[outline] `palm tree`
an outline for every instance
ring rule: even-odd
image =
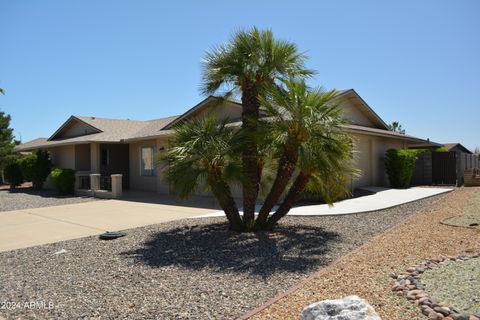
[[[337,104],[338,100],[336,90],[326,91],[321,88],[309,89],[304,80],[291,80],[284,81],[284,86],[274,88],[267,97],[261,100],[262,104],[271,118],[271,128],[277,133],[281,155],[278,164],[276,176],[271,188],[265,199],[255,224],[257,229],[263,228],[272,209],[283,193],[296,169],[301,145],[312,139],[320,140],[325,138],[325,132],[333,128],[338,129],[343,122],[340,109]]]
[[[403,129],[401,124],[398,122],[395,121],[388,125],[388,126],[391,131],[396,132],[401,134],[405,134],[405,130]]]
[[[347,133],[340,131],[335,125],[326,129],[319,139],[311,138],[300,147],[299,154],[298,172],[291,187],[288,191],[283,201],[275,212],[267,221],[266,229],[273,229],[279,220],[285,216],[296,202],[300,200],[306,189],[319,195],[330,205],[337,199],[349,193],[347,181],[347,176],[356,175],[357,171],[351,166],[352,144],[352,139]]]
[[[307,77],[313,74],[313,71],[305,69],[304,64],[306,56],[298,51],[297,46],[291,42],[279,40],[274,38],[272,31],[268,30],[263,31],[254,27],[247,31],[239,31],[235,33],[228,44],[216,47],[207,52],[204,59],[201,91],[205,94],[214,94],[226,89],[225,95],[240,94],[242,103],[242,128],[244,139],[244,145],[242,151],[243,191],[243,200],[244,222],[247,226],[252,226],[255,210],[255,205],[258,194],[261,174],[259,165],[258,144],[258,125],[260,105],[260,97],[279,80],[290,77]]]
[[[166,170],[166,178],[172,187],[172,191],[181,197],[185,198],[202,189],[207,189],[211,191],[224,211],[232,229],[239,231],[243,229],[242,221],[236,204],[232,196],[229,183],[237,180],[242,167],[232,147],[238,145],[236,131],[226,125],[226,120],[219,122],[216,117],[211,116],[200,120],[186,122],[175,128],[174,138],[171,142],[172,146],[161,161],[168,163],[168,170]]]
[[[243,147],[242,132],[227,124],[228,120],[218,123],[214,117],[188,122],[176,128],[175,138],[172,142],[173,146],[165,158],[171,166],[166,175],[173,187],[173,191],[185,197],[200,189],[207,187],[211,190],[224,210],[232,229],[239,231],[270,229],[274,228],[278,221],[288,213],[291,208],[301,197],[305,190],[319,194],[329,205],[340,196],[348,194],[346,177],[354,172],[349,166],[352,153],[352,138],[340,127],[344,122],[338,103],[336,92],[309,88],[304,81],[289,80],[284,82],[284,88],[277,88],[267,97],[262,99],[262,104],[270,116],[262,121],[259,140],[260,170],[276,162],[276,176],[257,219],[252,226],[242,223],[239,213],[230,191],[230,184],[241,180],[241,161],[238,150]],[[294,175],[294,181],[278,209],[269,219],[269,213],[291,181]],[[266,180],[264,175],[262,181]]]

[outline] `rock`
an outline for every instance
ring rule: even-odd
[[[429,308],[431,307],[426,306],[422,306],[421,309],[423,314],[427,316],[431,313],[434,312],[433,309]]]
[[[58,255],[63,254],[67,252],[67,250],[63,249],[62,249],[58,251],[53,254]]]
[[[417,295],[424,293],[424,292],[423,290],[415,289],[408,292],[410,293],[408,294]]]
[[[478,318],[478,317],[474,315],[470,315],[470,316],[469,320],[480,320],[480,318]]]
[[[424,296],[426,297],[422,297],[418,299],[420,305],[421,304],[426,304],[427,306],[427,303],[424,303],[428,301],[430,305],[431,305],[431,304],[430,300],[428,296]]]
[[[420,299],[426,297],[428,298],[430,296],[426,293],[424,292],[416,295],[417,299]]]
[[[434,311],[433,311],[428,314],[428,319],[431,320],[439,320],[443,319],[443,315],[438,313]]]
[[[375,311],[372,306],[362,299],[357,296],[348,296],[343,298],[334,300],[325,300],[314,303],[303,309],[301,316],[301,320],[382,320]]]
[[[444,316],[448,316],[451,312],[451,310],[447,307],[442,307],[438,306],[440,307],[434,307],[434,310],[439,313],[443,314]]]
[[[462,319],[463,316],[459,313],[453,313],[449,315],[453,320],[467,320],[464,318]]]

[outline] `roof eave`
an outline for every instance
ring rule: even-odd
[[[345,129],[348,131],[367,135],[379,136],[394,139],[409,141],[413,142],[426,144],[434,146],[441,146],[441,144],[427,140],[419,138],[413,136],[397,134],[392,134],[391,131],[381,132],[377,132],[368,130],[368,128],[363,129],[361,128],[353,128],[346,126],[345,125]]]

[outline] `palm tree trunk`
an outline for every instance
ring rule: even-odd
[[[289,191],[283,202],[274,214],[270,218],[267,222],[266,229],[271,230],[275,227],[278,221],[286,215],[293,206],[301,197],[312,174],[304,172],[300,172]]]
[[[255,212],[255,205],[259,190],[259,184],[260,178],[258,164],[257,131],[260,104],[257,90],[253,84],[247,84],[242,89],[242,104],[243,108],[242,113],[242,129],[245,136],[245,146],[242,153],[243,171],[244,178],[243,185],[243,200],[244,224],[248,227],[253,225],[253,223]]]
[[[259,229],[263,228],[272,209],[280,198],[293,174],[298,160],[298,144],[293,141],[288,141],[285,147],[284,152],[280,160],[275,180],[264,202],[257,219],[255,222],[255,227]]]
[[[212,192],[216,198],[225,214],[231,228],[236,231],[243,231],[243,224],[236,204],[231,194],[231,191],[227,183],[221,180],[220,181],[212,182],[210,185],[212,189]]]

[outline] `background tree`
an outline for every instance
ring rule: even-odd
[[[8,164],[13,161],[16,155],[13,153],[14,148],[19,142],[14,139],[13,130],[10,126],[11,116],[0,111],[0,170],[3,175],[3,170],[6,166]]]
[[[480,148],[478,145],[476,148],[475,146],[474,153],[476,155],[480,155]]]
[[[42,189],[44,183],[51,171],[53,166],[49,156],[49,153],[45,150],[39,150],[34,153],[28,155],[24,157],[20,162],[20,166],[22,171],[23,177],[25,181],[31,181],[34,189]]]
[[[5,166],[4,171],[4,175],[10,186],[10,190],[15,188],[23,183],[23,177],[21,169],[18,161],[14,160],[13,160]]]
[[[405,130],[403,129],[401,124],[398,122],[395,121],[388,125],[388,126],[391,131],[396,132],[401,134],[405,134]]]
[[[242,153],[243,183],[243,200],[244,222],[251,225],[254,218],[256,200],[258,195],[261,175],[259,165],[258,142],[258,125],[260,105],[260,97],[279,80],[290,77],[304,77],[312,75],[314,71],[308,70],[303,66],[306,56],[298,52],[297,46],[293,43],[275,39],[271,30],[261,31],[255,27],[247,31],[239,31],[234,34],[229,43],[214,48],[207,52],[203,60],[202,93],[207,94],[215,94],[222,90],[226,91],[225,95],[240,94],[242,103],[242,127],[244,142]]]

